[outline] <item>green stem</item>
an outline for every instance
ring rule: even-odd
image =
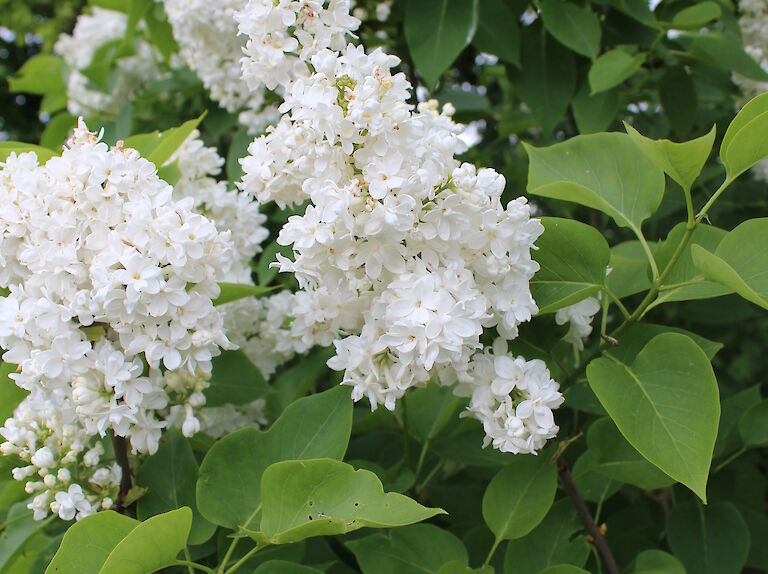
[[[485,567],[489,565],[491,560],[502,540],[497,537],[494,542],[482,566]]]
[[[196,564],[191,560],[191,557],[189,551],[187,547],[185,547],[184,550],[185,562],[187,562],[187,567],[189,574],[194,574],[194,566],[192,565]]]
[[[189,572],[193,573],[195,569],[199,570],[208,574],[216,574],[215,570],[200,564],[198,564],[188,560],[177,560],[171,565],[178,566],[186,566]],[[185,551],[185,556],[189,557],[188,553],[189,552]]]
[[[661,286],[659,290],[662,292],[680,288],[700,284],[706,281],[701,277],[691,280],[673,284],[665,285]]]
[[[659,276],[659,270],[657,264],[648,244],[647,241],[642,232],[639,228],[631,227],[640,242],[642,246],[650,265],[652,272],[654,280],[658,280]]]
[[[743,447],[737,451],[730,456],[723,462],[718,465],[713,471],[712,474],[719,472],[723,468],[747,452],[747,447]]]
[[[706,216],[709,210],[715,202],[719,197],[732,182],[732,179],[727,178],[723,183],[708,201],[695,217],[695,222],[697,223]]]
[[[253,556],[263,548],[263,546],[256,546],[247,553],[237,562],[230,569],[226,571],[226,574],[231,574],[238,570],[242,566]]]
[[[630,313],[626,307],[621,301],[611,290],[604,286],[603,291],[607,297],[611,299],[612,302],[617,306],[626,320],[630,317]]]
[[[444,464],[444,460],[440,460],[435,466],[428,474],[422,482],[416,487],[416,492],[421,493],[426,488],[437,473],[441,469]]]
[[[218,574],[223,574],[227,565],[233,554],[238,544],[239,544],[240,538],[234,538],[231,543],[218,569]]]
[[[34,513],[30,512],[24,513],[8,520],[1,525],[0,526],[0,532],[4,531],[7,527],[13,524],[22,520],[30,517]]]
[[[651,288],[638,306],[631,315],[624,320],[610,335],[610,339],[617,340],[620,335],[630,326],[642,318],[648,308],[655,299],[664,281],[669,275],[681,256],[691,237],[695,228],[697,221],[689,222],[689,223],[681,240],[666,267],[654,281]],[[571,383],[583,373],[589,363],[594,359],[601,355],[606,349],[609,343],[604,340],[590,356],[580,364],[578,368],[569,374],[564,381],[564,385]]]
[[[421,449],[415,472],[415,476],[414,480],[417,480],[419,476],[422,469],[429,446],[429,439],[426,439]]]

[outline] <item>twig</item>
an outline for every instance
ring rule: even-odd
[[[116,461],[121,469],[121,474],[120,489],[117,502],[118,504],[117,508],[120,513],[131,515],[133,511],[122,504],[133,486],[133,479],[132,474],[125,437],[116,436],[113,431],[109,431],[115,456]]]
[[[558,460],[558,473],[566,491],[574,503],[578,515],[590,536],[602,559],[605,569],[608,574],[620,574],[620,571],[603,534],[596,524],[585,502],[581,496],[571,476],[568,464],[561,456]]]

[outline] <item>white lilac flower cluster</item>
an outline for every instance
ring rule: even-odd
[[[408,388],[425,385],[434,378],[443,384],[461,383],[456,391],[471,397],[469,412],[481,419],[493,446],[507,452],[534,452],[557,431],[551,412],[563,400],[543,363],[501,354],[493,361],[517,367],[474,377],[487,355],[479,339],[486,329],[494,328],[504,340],[516,338],[520,322],[528,321],[537,310],[528,282],[538,268],[529,252],[544,228],[533,218],[524,197],[502,205],[503,177],[492,170],[459,163],[454,156],[465,149],[448,105],[440,114],[434,101],[421,104],[416,110],[408,103],[411,87],[402,73],[391,74],[400,60],[379,50],[367,53],[361,45],[336,48],[323,27],[320,43],[291,36],[291,31],[306,28],[291,11],[278,9],[299,2],[250,2],[249,19],[241,18],[241,31],[250,34],[244,70],[283,90],[282,120],[252,143],[242,163],[245,174],[241,186],[260,202],[275,201],[279,206],[308,204],[302,215],[291,216],[279,234],[278,243],[293,246],[293,260],[277,254],[280,270],[295,273],[305,303],[294,305],[290,328],[293,339],[337,348],[328,365],[344,372],[344,383],[353,387],[353,399],[368,398],[373,409],[380,404],[391,409]],[[293,74],[282,59],[296,51],[311,73]],[[301,47],[318,45],[322,48],[303,60]],[[313,11],[313,24],[329,22]],[[347,22],[340,9],[334,15],[335,22]],[[269,72],[276,65],[280,73]]]
[[[601,308],[599,300],[593,297],[589,297],[579,302],[558,310],[555,317],[556,323],[559,325],[569,324],[569,329],[563,339],[570,343],[580,350],[584,350],[584,341],[592,332],[592,320]]]
[[[155,166],[131,149],[109,148],[81,122],[61,155],[40,166],[34,153],[12,154],[0,168],[0,286],[10,289],[7,297],[0,299],[0,346],[6,350],[2,360],[19,366],[11,378],[30,394],[0,431],[6,442],[0,448],[4,454],[17,455],[28,465],[15,473],[22,479],[38,474],[43,482],[27,484],[32,493],[41,489],[32,506],[38,516],[50,510],[70,519],[73,507],[80,517],[106,504],[117,483],[115,467],[100,467],[93,442],[109,433],[128,439],[134,452],[154,453],[163,428],[179,417],[183,433],[189,436],[201,428],[194,414],[203,404],[212,357],[233,346],[226,337],[221,315],[211,302],[219,293],[217,282],[228,276],[232,262],[238,260],[228,232],[219,232],[213,222],[193,210],[194,198],[173,199],[173,188],[157,177]]]
[[[350,34],[360,25],[360,21],[350,14],[350,0],[248,0],[247,6],[235,15],[239,25],[239,32],[247,37],[242,64],[243,77],[253,91],[259,91],[264,87],[273,90],[286,86],[293,78],[307,78],[310,74],[308,64],[312,56],[325,49],[337,51],[343,49]]]
[[[68,109],[72,114],[88,116],[104,114],[115,115],[143,86],[160,77],[160,69],[158,65],[160,57],[156,50],[145,41],[136,41],[134,47],[136,54],[118,59],[115,79],[107,92],[93,87],[83,71],[91,65],[98,50],[110,42],[122,39],[126,33],[128,16],[121,12],[94,7],[91,14],[80,14],[71,36],[63,33],[54,46],[55,53],[61,56],[69,68],[67,84]]]
[[[218,230],[230,232],[235,249],[235,258],[231,263],[227,276],[220,280],[233,283],[252,284],[250,263],[254,256],[262,251],[261,244],[270,234],[265,226],[266,216],[259,212],[259,205],[247,194],[235,189],[229,189],[227,182],[217,180],[225,161],[213,147],[206,147],[200,137],[199,131],[195,130],[169,159],[168,164],[176,163],[180,176],[174,187],[174,198],[180,200],[187,197],[193,199],[193,210],[203,215],[215,223]]]
[[[739,21],[745,50],[759,63],[764,70],[768,73],[768,2],[764,0],[740,0],[738,4],[741,15]],[[741,89],[744,95],[743,104],[761,93],[768,91],[768,83],[752,80],[738,74],[734,74],[734,80]],[[768,181],[768,161],[762,161],[755,166],[754,173],[761,180]]]
[[[176,41],[179,46],[179,56],[189,68],[195,72],[209,92],[211,98],[231,113],[241,110],[240,123],[249,127],[253,133],[260,133],[271,123],[277,119],[278,115],[274,106],[264,106],[264,89],[250,89],[243,78],[240,63],[245,45],[245,37],[238,35],[238,25],[235,19],[235,12],[245,6],[246,0],[220,0],[212,11],[209,0],[164,0],[164,7]]]

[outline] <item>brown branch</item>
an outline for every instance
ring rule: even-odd
[[[130,462],[128,456],[127,443],[125,437],[116,436],[113,431],[109,431],[116,461],[121,469],[121,475],[120,488],[117,503],[117,511],[129,515],[133,515],[133,510],[129,507],[125,507],[123,503],[126,497],[133,487],[133,480]]]
[[[577,513],[591,538],[591,542],[595,545],[601,557],[606,570],[608,574],[620,574],[620,571],[609,547],[601,530],[596,524],[585,502],[581,496],[571,476],[568,464],[561,456],[558,460],[558,473],[565,489],[575,505]]]

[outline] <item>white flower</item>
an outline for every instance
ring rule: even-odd
[[[600,309],[600,302],[595,297],[589,297],[579,302],[558,310],[555,317],[556,323],[561,326],[569,322],[569,330],[563,338],[582,351],[584,347],[584,341],[592,332],[592,322],[594,315],[598,313]]]
[[[243,76],[252,90],[259,91],[264,86],[272,90],[287,87],[291,80],[307,75],[305,62],[323,49],[339,50],[343,48],[349,36],[361,22],[350,14],[350,0],[249,0],[244,8],[236,13],[235,17],[239,24],[239,31],[248,38],[244,51],[246,55],[242,62]]]
[[[6,351],[3,359],[19,364],[19,371],[12,375],[18,385],[30,392],[23,416],[40,419],[35,409],[60,409],[79,432],[104,436],[108,430],[131,439],[134,450],[155,450],[169,400],[185,403],[199,389],[169,388],[168,378],[174,369],[182,369],[191,376],[211,371],[211,359],[223,349],[232,347],[225,334],[221,315],[211,302],[220,292],[216,283],[229,277],[235,259],[229,231],[219,231],[213,222],[191,210],[195,202],[190,198],[173,200],[173,189],[157,177],[155,167],[133,150],[107,147],[81,123],[62,154],[39,167],[32,154],[12,155],[0,168],[0,194],[17,209],[0,215],[0,253],[10,264],[3,285],[11,290],[0,308],[0,344]],[[16,433],[28,423],[14,415],[2,433],[15,449],[26,449],[24,437]],[[39,469],[56,466],[46,444],[31,459]],[[82,462],[87,466],[98,465],[98,455],[86,455]],[[82,440],[72,461],[78,460],[87,440]],[[57,443],[68,444],[71,439],[61,436]],[[161,361],[168,371],[160,372]]]
[[[66,492],[58,492],[55,496],[55,501],[51,503],[51,510],[58,514],[61,519],[67,521],[77,518],[79,520],[93,513],[94,510],[89,502],[85,498],[81,486],[77,484],[72,484]]]
[[[459,163],[454,156],[465,149],[459,137],[462,128],[450,120],[451,108],[439,114],[436,102],[427,102],[414,110],[408,103],[410,87],[404,75],[390,73],[400,60],[379,50],[367,54],[363,47],[350,45],[339,52],[323,49],[309,57],[314,73],[297,77],[285,88],[282,120],[249,147],[250,156],[241,162],[246,173],[240,187],[262,202],[273,200],[281,206],[309,202],[301,215],[291,216],[278,235],[279,244],[292,246],[293,258],[277,255],[279,271],[293,272],[301,288],[291,313],[291,338],[310,345],[334,343],[337,352],[328,365],[344,372],[343,384],[353,386],[353,399],[368,398],[373,408],[380,404],[392,410],[409,387],[425,385],[434,377],[449,382],[467,371],[485,329],[495,327],[502,336],[516,338],[518,325],[537,311],[527,283],[538,268],[529,253],[544,228],[532,218],[525,198],[501,205],[505,179],[494,171]],[[265,5],[249,15],[261,24],[271,17],[275,29],[292,25],[295,16],[282,3]],[[554,433],[538,403],[525,404],[515,421],[540,421],[543,437]],[[525,452],[535,451],[546,440],[532,439]],[[497,441],[497,448],[512,448]]]

